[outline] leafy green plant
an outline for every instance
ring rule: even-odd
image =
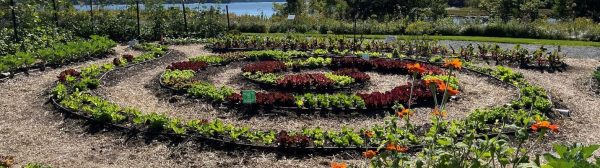
[[[297,107],[318,108],[328,108],[332,107],[341,108],[365,108],[365,102],[361,97],[354,94],[344,94],[340,93],[332,94],[318,94],[306,93],[303,95],[295,95],[295,102]]]
[[[44,164],[38,163],[29,163],[22,168],[51,168],[53,167]]]
[[[307,59],[302,60],[289,61],[285,63],[287,67],[301,67],[316,68],[323,67],[327,66],[331,64],[333,59],[332,58],[316,57],[310,57]]]
[[[187,93],[191,95],[199,97],[208,99],[213,101],[220,102],[224,101],[228,96],[234,93],[234,91],[232,88],[225,86],[218,88],[211,84],[203,82],[197,82],[189,85],[189,88],[187,89]]]
[[[341,87],[351,85],[349,84],[355,83],[355,82],[354,78],[348,76],[340,75],[336,75],[332,73],[325,73],[324,75],[328,78],[336,82],[337,86]]]
[[[507,67],[501,66],[497,66],[495,70],[491,72],[492,75],[497,77],[503,81],[513,83],[514,85],[518,85],[522,83],[524,77],[523,76],[521,73],[517,73],[515,72],[511,69]]]
[[[276,84],[277,82],[281,77],[281,76],[274,73],[263,73],[259,71],[254,73],[250,72],[244,72],[242,75],[247,78],[253,80],[264,83],[271,84]]]
[[[225,63],[229,61],[220,56],[212,55],[201,55],[203,56],[199,56],[188,59],[191,61],[200,61],[205,62],[209,64],[216,65],[224,64]]]
[[[179,84],[183,82],[187,81],[193,78],[196,74],[196,72],[192,70],[169,70],[167,69],[163,74],[161,79],[163,83],[164,83],[167,85],[174,85]]]
[[[595,145],[585,146],[580,144],[568,145],[554,144],[553,148],[556,152],[558,156],[555,156],[549,153],[544,154],[543,157],[548,163],[541,165],[542,168],[587,168],[600,167],[600,158],[594,158],[596,162],[591,164],[588,160],[592,157],[594,152],[600,147],[600,145]],[[537,166],[540,166],[539,159],[536,163]]]
[[[172,120],[168,122],[167,127],[169,129],[174,133],[180,135],[181,135],[185,134],[187,130],[186,127],[183,127],[179,119],[172,119]]]

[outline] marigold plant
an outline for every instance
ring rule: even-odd
[[[409,71],[409,72],[422,74],[427,70],[418,63],[414,63],[416,64],[411,64],[407,65],[407,67]]]
[[[398,113],[396,113],[399,118],[404,118],[404,116],[412,116],[413,114],[413,113],[410,109],[406,109],[406,108],[402,110],[397,112]]]
[[[550,130],[555,133],[557,133],[559,132],[559,128],[557,124],[552,124],[548,121],[537,121],[536,123],[531,126],[531,129],[536,132],[539,130]]]
[[[339,162],[332,162],[331,164],[331,168],[347,168],[347,164],[342,162],[338,163]]]
[[[364,152],[363,151],[363,156],[366,158],[370,159],[374,157],[376,154],[377,156],[377,152],[373,150],[368,150]]]
[[[456,69],[460,70],[462,67],[462,61],[461,63],[460,59],[454,58],[456,59],[446,59],[444,62],[444,67]]]

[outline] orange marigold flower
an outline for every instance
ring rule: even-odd
[[[445,117],[447,116],[447,112],[444,110],[445,111],[440,111],[438,107],[435,107],[432,112],[432,115],[441,117]]]
[[[555,133],[557,133],[559,132],[559,128],[558,125],[554,124],[552,124],[548,121],[537,121],[536,123],[531,126],[531,129],[536,132],[539,130],[544,129],[548,129]]]
[[[363,151],[363,156],[366,158],[370,159],[374,157],[376,154],[377,156],[377,152],[372,150],[368,150],[364,152]]]
[[[433,77],[432,78],[426,79],[424,81],[425,85],[428,86],[435,84],[435,85],[439,85],[444,83],[441,79]]]
[[[438,91],[441,92],[445,92],[447,88],[448,93],[451,95],[456,95],[460,92],[459,91],[455,89],[450,86],[449,86],[444,83],[439,83],[438,86]]]
[[[404,110],[403,108],[403,110],[396,113],[399,118],[403,118],[404,116],[408,116],[413,115],[413,112],[410,110],[405,108]]]
[[[339,162],[341,163],[333,162],[332,162],[330,166],[332,167],[330,168],[347,168],[347,164],[345,163]]]
[[[425,72],[425,68],[420,65],[419,63],[414,63],[416,64],[410,64],[406,67],[408,67],[409,72],[422,74],[423,73]]]
[[[444,67],[447,67],[457,69],[461,69],[462,67],[462,61],[461,63],[460,59],[455,58],[453,59],[446,59],[444,65]]]
[[[401,146],[397,145],[399,146],[396,146],[396,151],[401,153],[405,153],[408,152],[408,147]]]
[[[388,143],[386,146],[386,150],[390,151],[394,151],[402,153],[406,153],[408,151],[408,147],[397,145],[396,145],[392,143]]]
[[[373,137],[374,133],[371,131],[368,130],[364,132],[365,135],[370,138]]]
[[[386,150],[391,151],[395,151],[396,150],[396,146],[392,143],[388,143],[386,146]]]
[[[455,95],[459,94],[459,91],[450,87],[448,89],[448,93],[451,95]]]

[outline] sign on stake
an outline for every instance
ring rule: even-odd
[[[242,90],[242,103],[245,104],[255,104],[256,102],[256,92],[253,90]]]

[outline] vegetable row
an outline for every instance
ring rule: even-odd
[[[550,51],[549,49],[542,46],[534,51],[530,51],[518,45],[511,49],[502,49],[496,44],[481,44],[461,46],[456,48],[438,44],[437,41],[417,40],[398,40],[394,42],[386,43],[380,40],[365,40],[354,42],[352,39],[339,37],[282,37],[278,36],[270,37],[248,36],[226,36],[228,37],[216,39],[210,39],[207,47],[216,50],[225,50],[242,48],[249,50],[292,50],[309,51],[318,56],[336,55],[341,56],[360,56],[367,55],[374,58],[395,58],[414,57],[435,62],[442,60],[445,56],[455,57],[459,57],[469,61],[476,58],[487,63],[495,62],[496,65],[506,65],[517,66],[521,68],[540,68],[555,69],[562,68],[566,65],[562,59],[564,55],[560,54],[560,45],[557,50]]]
[[[91,39],[87,40],[83,40],[73,41],[62,44],[57,44],[49,48],[41,49],[29,52],[18,52],[12,55],[8,55],[0,57],[0,72],[13,72],[19,70],[31,68],[35,66],[58,65],[62,65],[69,62],[94,57],[102,56],[112,51],[112,48],[116,46],[117,43],[105,37],[95,36],[91,36]]]

